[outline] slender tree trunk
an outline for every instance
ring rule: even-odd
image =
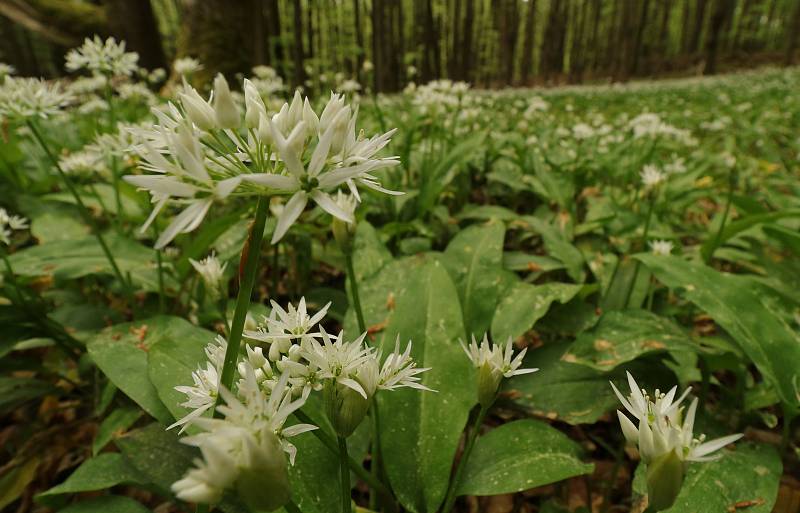
[[[293,37],[294,41],[293,48],[293,83],[295,87],[303,86],[305,81],[304,58],[303,42],[302,38],[303,24],[301,0],[293,0]]]
[[[794,64],[794,54],[800,42],[800,2],[798,2],[794,9],[791,23],[789,25],[789,32],[784,61],[787,66]]]
[[[464,19],[462,43],[461,48],[457,50],[461,52],[459,76],[460,80],[472,81],[472,72],[474,65],[474,46],[473,35],[475,20],[475,3],[480,0],[466,0],[465,19]],[[530,0],[532,3],[536,0]]]
[[[702,34],[704,26],[705,16],[708,0],[697,0],[697,10],[695,17],[693,28],[690,38],[689,46],[688,50],[690,54],[696,53],[699,47],[700,38]]]
[[[721,32],[731,4],[733,0],[716,0],[716,6],[713,14],[711,18],[706,45],[706,60],[703,72],[707,75],[716,74],[716,66]]]
[[[364,36],[362,31],[361,12],[361,4],[360,0],[353,0],[354,24],[354,30],[357,49],[356,48],[355,71],[355,75],[360,83],[362,80],[362,68],[364,60],[365,51],[364,44]]]
[[[521,63],[520,83],[524,85],[528,84],[533,71],[533,58],[535,38],[536,20],[536,0],[530,0],[527,2],[524,29],[524,37],[522,50]]]
[[[268,41],[269,37],[264,16],[264,4],[263,0],[252,0],[253,45],[254,51],[253,58],[254,64],[261,65],[269,63]]]
[[[630,74],[635,75],[638,73],[639,69],[640,58],[643,51],[643,41],[645,32],[645,28],[648,18],[649,0],[643,0],[641,10],[639,21],[637,27],[635,40],[633,50],[632,60]]]
[[[266,0],[266,19],[269,36],[269,49],[270,61],[272,65],[284,78],[288,78],[280,18],[280,9],[278,0]]]

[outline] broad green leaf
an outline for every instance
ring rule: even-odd
[[[790,209],[788,210],[751,215],[728,224],[718,236],[716,232],[709,234],[708,238],[701,247],[701,255],[706,262],[713,256],[715,250],[731,238],[750,228],[759,224],[772,222],[787,217],[800,217],[800,209]]]
[[[171,496],[170,487],[173,483],[182,478],[185,472],[192,464],[194,458],[198,457],[199,453],[196,449],[179,442],[178,437],[175,431],[166,431],[163,426],[153,423],[143,428],[131,432],[120,438],[115,442],[130,465],[149,483],[155,487],[165,496]]]
[[[368,222],[364,221],[358,224],[353,244],[353,263],[357,279],[360,284],[375,274],[392,260],[391,254],[381,241],[375,229]]]
[[[715,513],[741,510],[750,513],[771,513],[776,502],[783,466],[779,456],[775,449],[767,445],[738,442],[733,450],[721,450],[722,459],[703,463],[690,463],[681,491],[674,505],[663,513]],[[646,485],[643,465],[638,465],[634,482],[634,490],[641,495],[646,495]]]
[[[52,276],[58,279],[74,279],[96,274],[113,275],[112,268],[96,238],[92,235],[84,238],[67,240],[54,240],[44,244],[23,249],[11,255],[9,259],[16,273],[25,276]],[[158,271],[155,251],[134,241],[111,232],[104,234],[104,238],[122,274],[130,274],[134,284],[148,291],[158,291]],[[167,289],[174,288],[174,281],[170,279],[169,275],[165,275]]]
[[[595,465],[582,462],[582,448],[558,430],[543,422],[527,419],[507,423],[479,438],[465,467],[462,479],[457,490],[458,495],[493,495],[513,493],[552,483],[575,476],[592,472]]]
[[[532,273],[540,273],[564,269],[564,265],[559,261],[551,257],[536,255],[532,255],[518,251],[506,251],[503,256],[503,266],[507,269],[513,271],[522,271]]]
[[[606,312],[592,330],[579,335],[563,358],[565,361],[585,365],[603,371],[607,371],[647,353],[670,350],[689,351],[695,349],[689,338],[679,326],[669,319],[657,315],[645,310],[622,310]]]
[[[637,308],[642,305],[648,293],[651,279],[651,272],[637,261],[629,258],[617,260],[610,282],[600,303],[601,308],[605,311],[616,310],[623,310],[627,308]],[[635,276],[635,285],[633,282]]]
[[[118,434],[132,426],[142,415],[142,411],[135,407],[121,407],[110,413],[102,422],[99,427],[92,446],[92,452],[94,456],[118,435]]]
[[[476,400],[474,372],[457,341],[465,336],[456,288],[443,265],[432,255],[421,255],[392,262],[361,288],[367,325],[380,327],[371,343],[386,350],[393,350],[398,335],[403,348],[408,340],[413,341],[412,355],[420,367],[431,367],[423,376],[422,383],[439,392],[425,392],[408,388],[377,393],[381,423],[381,443],[386,471],[392,487],[405,508],[416,513],[433,513],[441,505],[448,485],[453,459],[470,409]],[[347,326],[354,326],[353,313],[349,312]]]
[[[175,318],[171,320],[168,328],[154,335],[147,355],[148,373],[149,379],[155,387],[159,397],[175,419],[180,419],[190,411],[179,404],[186,401],[186,395],[175,390],[175,386],[189,385],[193,383],[192,373],[200,367],[205,367],[207,359],[204,350],[207,345],[215,340],[216,334],[193,325],[184,320]]]
[[[577,282],[583,282],[585,278],[585,274],[583,270],[584,262],[583,256],[577,248],[565,238],[562,232],[555,227],[536,217],[532,216],[523,216],[521,219],[533,228],[536,233],[541,236],[548,255],[559,260],[565,265],[568,274],[570,278]]]
[[[40,460],[39,456],[33,456],[21,464],[10,468],[0,477],[0,511],[18,499],[29,485],[36,477],[36,473],[39,466]]]
[[[148,378],[148,352],[153,344],[159,340],[161,336],[175,326],[186,326],[186,321],[178,317],[160,316],[136,322],[121,324],[108,328],[87,341],[87,347],[90,355],[95,363],[114,384],[153,417],[165,424],[172,423],[172,415],[159,398],[157,390]]]
[[[545,315],[553,302],[565,303],[571,300],[581,289],[581,285],[558,283],[548,283],[541,285],[534,285],[523,282],[518,282],[503,292],[503,296],[498,305],[491,324],[491,331],[493,339],[500,342],[504,341],[509,337],[516,339],[534,327],[535,323]]]
[[[783,402],[796,405],[800,402],[797,395],[796,382],[800,373],[800,335],[783,320],[779,314],[772,310],[757,291],[753,291],[751,279],[718,272],[702,264],[687,262],[678,257],[642,254],[637,256],[666,285],[674,289],[680,289],[680,294],[706,312],[735,339],[743,351],[756,366],[765,379],[774,385]]]
[[[141,484],[145,482],[145,478],[136,469],[131,466],[123,455],[119,453],[104,453],[85,461],[62,483],[38,495],[36,499],[44,499],[58,495],[90,491],[101,490],[124,483],[129,484]]]
[[[461,301],[464,323],[467,335],[481,336],[488,331],[497,304],[502,271],[503,245],[505,227],[502,222],[494,221],[486,224],[470,226],[457,234],[445,250],[443,260],[457,288]]]
[[[103,496],[89,499],[78,502],[58,511],[58,513],[152,513],[145,507],[140,503],[128,497],[122,496]]]
[[[589,424],[595,422],[604,414],[620,405],[609,384],[611,380],[622,390],[627,389],[627,382],[623,368],[619,368],[610,373],[605,373],[589,367],[563,361],[562,356],[569,347],[569,342],[548,344],[528,352],[522,367],[540,368],[538,372],[514,377],[504,381],[503,389],[515,402],[535,415],[552,420],[558,420],[572,424]],[[666,390],[674,384],[675,376],[657,363],[639,360],[631,363],[625,367],[633,373],[644,387]]]
[[[87,225],[82,222],[78,210],[72,205],[67,205],[61,202],[49,201],[40,203],[42,209],[31,216],[31,234],[42,244],[58,240],[81,239],[89,235],[90,231]]]

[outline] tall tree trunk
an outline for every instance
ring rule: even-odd
[[[523,43],[521,61],[520,83],[524,85],[528,84],[533,72],[533,57],[535,37],[536,0],[529,0],[527,3],[524,27]]]
[[[161,43],[161,39],[150,1],[106,0],[105,2],[107,17],[112,33],[120,39],[125,40],[129,49],[139,54],[139,64],[147,69],[167,68],[166,58]]]
[[[657,48],[657,52],[662,61],[665,60],[669,52],[669,24],[672,5],[671,4],[671,0],[663,0],[663,8]]]
[[[798,2],[794,10],[791,23],[789,25],[789,30],[785,56],[784,61],[786,66],[791,66],[794,62],[794,54],[800,42],[800,2]]]
[[[638,73],[639,69],[640,58],[643,51],[643,41],[645,32],[645,28],[648,18],[649,0],[643,0],[641,10],[639,21],[636,31],[635,41],[633,47],[632,59],[630,73],[635,76]]]
[[[457,50],[461,52],[459,76],[460,80],[472,81],[472,72],[474,65],[474,45],[473,36],[475,20],[475,3],[480,0],[466,0],[465,19],[464,19],[462,43],[461,47]],[[532,3],[536,0],[530,0]]]
[[[721,33],[732,4],[732,0],[716,0],[716,7],[711,18],[706,45],[706,60],[703,72],[707,75],[716,74],[716,68],[720,38]]]
[[[306,42],[305,59],[313,59],[315,55],[314,48],[314,33],[315,31],[313,23],[313,16],[315,11],[314,6],[316,0],[308,0],[306,14]]]
[[[288,78],[282,31],[282,26],[280,20],[280,8],[278,0],[266,0],[266,18],[269,36],[269,47],[270,61],[275,69],[286,79]]]
[[[294,41],[293,48],[293,83],[294,87],[299,87],[304,85],[305,80],[304,57],[303,42],[302,38],[303,24],[301,0],[293,0],[293,37]]]
[[[265,22],[264,11],[264,4],[263,0],[252,0],[253,46],[254,50],[253,59],[255,65],[262,65],[270,63],[269,59],[268,42],[269,36]]]
[[[372,22],[372,57],[374,82],[373,86],[376,93],[383,90],[382,73],[383,69],[382,56],[384,41],[384,31],[383,22],[384,18],[383,9],[383,0],[373,0],[371,12]]]
[[[453,4],[453,14],[452,23],[453,27],[450,48],[450,57],[448,61],[448,66],[450,77],[456,80],[460,79],[460,72],[462,68],[461,61],[463,57],[461,50],[461,22],[462,0],[452,0]]]
[[[698,49],[701,35],[703,31],[707,4],[707,0],[697,0],[697,10],[691,35],[688,50],[690,54],[694,54]]]
[[[199,59],[205,67],[194,77],[200,83],[210,81],[215,73],[219,72],[231,79],[238,73],[248,73],[253,65],[250,33],[250,5],[246,2],[230,2],[226,0],[183,0],[184,16],[183,29],[179,37],[178,56],[190,55]],[[237,26],[237,30],[230,29]]]
[[[365,51],[364,44],[364,38],[362,29],[360,0],[353,0],[354,24],[354,29],[356,44],[355,75],[358,81],[362,83],[362,68],[364,60]]]

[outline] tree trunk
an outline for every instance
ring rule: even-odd
[[[126,41],[128,49],[139,53],[139,65],[147,69],[168,68],[155,16],[150,1],[109,0],[105,0],[107,17],[112,34],[118,38]]]
[[[293,47],[293,83],[294,87],[302,87],[305,81],[304,56],[302,34],[303,28],[302,9],[301,0],[293,0],[293,38],[294,42]]]
[[[800,41],[800,3],[799,1],[795,8],[790,25],[785,57],[784,59],[785,65],[789,66],[794,63],[794,54]]]
[[[364,60],[365,51],[364,44],[364,38],[362,30],[360,0],[353,0],[354,22],[354,30],[357,49],[356,48],[355,71],[355,75],[358,81],[362,83],[362,68]]]
[[[529,0],[527,3],[525,23],[524,26],[524,36],[521,61],[521,66],[520,81],[522,85],[527,85],[533,73],[533,57],[535,37],[535,30],[536,0]]]
[[[473,38],[475,18],[475,2],[478,0],[466,0],[465,17],[463,27],[462,47],[458,49],[461,53],[459,76],[461,80],[472,81],[472,72],[474,64],[474,43]],[[533,2],[536,0],[529,0]]]
[[[266,7],[266,18],[269,37],[269,49],[270,61],[274,69],[279,72],[281,76],[288,79],[283,41],[282,36],[282,26],[280,20],[280,9],[278,0],[267,0]]]
[[[224,0],[184,0],[183,7],[185,16],[178,44],[178,56],[190,55],[199,59],[205,67],[196,74],[195,79],[200,83],[209,82],[215,73],[219,72],[231,79],[238,73],[248,73],[253,66],[250,32],[250,15],[252,11],[248,2],[231,2]],[[237,26],[236,30],[230,29]]]
[[[707,0],[697,0],[697,11],[695,17],[693,28],[690,38],[689,46],[688,50],[690,54],[694,54],[698,49],[701,35],[703,31],[706,10],[707,4]]]
[[[721,30],[725,22],[732,0],[716,0],[716,7],[711,18],[706,45],[706,60],[703,73],[707,75],[716,74],[716,67]]]
[[[631,68],[630,73],[635,76],[639,70],[639,65],[640,59],[643,49],[643,39],[648,18],[649,0],[643,0],[638,26],[637,27],[635,41],[633,47]]]

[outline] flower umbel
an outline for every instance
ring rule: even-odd
[[[490,343],[486,334],[479,345],[473,334],[471,343],[467,346],[462,341],[462,347],[467,356],[478,371],[478,396],[480,404],[487,409],[493,402],[502,379],[538,371],[538,368],[520,369],[527,350],[526,347],[513,358],[513,344],[510,336],[504,346]]]

